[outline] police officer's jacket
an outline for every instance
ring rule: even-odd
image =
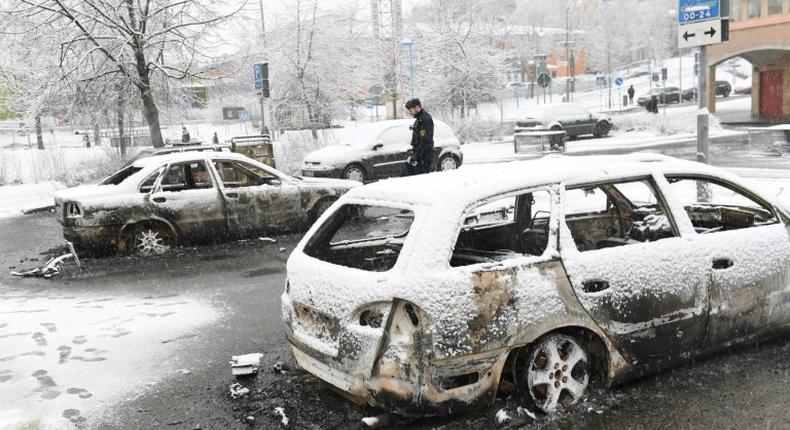
[[[434,146],[434,124],[431,115],[424,110],[422,110],[416,115],[413,127],[413,132],[411,144],[415,154],[421,157],[425,157],[432,154]]]

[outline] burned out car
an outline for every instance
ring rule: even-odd
[[[787,332],[790,322],[790,246],[787,211],[719,168],[648,154],[616,157],[546,157],[540,160],[484,166],[426,176],[387,181],[357,188],[345,195],[315,223],[289,258],[287,283],[281,298],[285,332],[292,352],[299,365],[357,402],[384,407],[408,415],[441,414],[491,404],[503,382],[516,386],[538,410],[549,413],[581,399],[593,383],[613,385],[724,348]]]
[[[143,158],[122,169],[96,185],[76,187],[58,192],[55,196],[56,212],[67,240],[73,242],[78,249],[88,249],[130,251],[144,255],[164,253],[176,243],[195,243],[255,237],[266,234],[306,230],[314,220],[342,194],[360,184],[352,181],[305,179],[292,177],[240,154],[215,152],[186,152]]]

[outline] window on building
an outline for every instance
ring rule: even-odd
[[[773,15],[782,14],[783,10],[783,0],[768,0],[768,13],[769,15]]]
[[[761,0],[747,0],[747,10],[748,18],[759,18],[761,15]]]
[[[739,21],[741,18],[740,10],[741,6],[741,2],[737,0],[731,0],[730,3],[730,9],[729,13],[730,21]]]

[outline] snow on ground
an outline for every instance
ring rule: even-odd
[[[25,428],[48,429],[70,428],[90,417],[97,417],[104,407],[133,396],[168,376],[178,375],[179,363],[174,357],[179,347],[177,340],[193,337],[196,330],[221,316],[215,308],[197,299],[182,296],[130,297],[111,298],[102,296],[35,294],[7,289],[0,285],[0,406],[0,429],[18,429]]]
[[[55,192],[67,188],[59,182],[52,182],[51,181],[35,184],[26,184],[0,187],[0,201],[2,201],[2,206],[0,206],[0,219],[5,218],[22,215],[23,211],[46,207],[54,204],[53,198]]]

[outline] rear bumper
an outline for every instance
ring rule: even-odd
[[[91,250],[108,250],[113,249],[117,246],[116,242],[118,235],[119,227],[115,226],[63,226],[63,235],[66,240],[73,243],[76,249]]]
[[[316,358],[309,352],[296,345],[289,339],[289,347],[296,361],[303,369],[329,384],[342,395],[357,404],[377,407],[406,416],[434,416],[451,414],[489,406],[495,398],[501,373],[508,355],[507,351],[494,351],[473,356],[460,357],[426,366],[414,365],[414,369],[425,369],[417,380],[422,382],[417,385],[413,382],[388,376],[373,376],[365,378],[346,373]],[[480,375],[476,382],[445,390],[436,387],[432,380],[439,380],[442,374],[467,374],[471,372]]]

